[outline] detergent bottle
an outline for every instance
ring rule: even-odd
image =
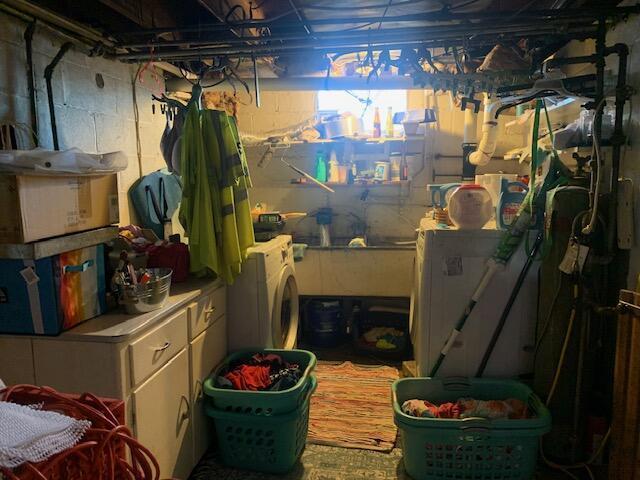
[[[452,225],[447,212],[447,205],[450,197],[454,190],[460,186],[460,183],[449,183],[447,184],[430,184],[428,188],[431,194],[432,205],[434,209],[434,218],[439,224],[446,225]]]
[[[507,229],[511,224],[518,212],[523,201],[528,191],[528,186],[521,182],[515,182],[502,179],[501,190],[496,210],[496,224],[499,229]]]

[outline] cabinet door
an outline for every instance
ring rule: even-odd
[[[138,440],[156,456],[160,466],[160,478],[174,478],[183,480],[187,479],[193,466],[193,454],[189,380],[189,361],[187,351],[185,348],[138,388],[134,392],[134,420]]]
[[[222,317],[193,340],[190,345],[191,360],[192,396],[192,418],[194,445],[194,463],[198,462],[207,449],[210,443],[210,437],[214,431],[211,419],[204,414],[204,395],[202,386],[205,380],[214,368],[223,360],[227,353],[226,342],[226,317]]]

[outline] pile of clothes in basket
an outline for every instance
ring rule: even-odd
[[[221,371],[216,379],[216,387],[240,390],[265,391],[280,391],[289,389],[297,384],[302,375],[299,365],[286,362],[277,354],[258,354],[253,355],[250,359],[229,364],[226,368]]]
[[[479,400],[471,398],[461,398],[454,402],[448,402],[438,405],[436,405],[426,400],[412,399],[405,401],[402,405],[402,412],[408,415],[416,417],[429,418],[461,419],[474,417],[492,420],[515,419],[525,419],[530,417],[527,405],[522,401],[518,399],[496,400]]]

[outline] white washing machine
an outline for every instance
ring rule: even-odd
[[[293,255],[292,237],[288,235],[281,235],[267,242],[259,243],[249,249],[248,257],[242,268],[242,272],[228,289],[228,347],[230,351],[246,348],[270,348],[295,349],[299,319],[299,303]]]

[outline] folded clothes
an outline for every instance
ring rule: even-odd
[[[454,402],[449,402],[438,405],[433,404],[426,400],[413,399],[405,401],[402,406],[402,410],[405,414],[416,417],[429,418],[438,418],[461,419],[475,417],[484,418],[489,420],[508,419],[523,419],[529,417],[528,409],[526,404],[520,400],[516,399],[498,400],[478,400],[471,398],[461,398]]]
[[[238,390],[246,390],[257,391],[264,390],[279,391],[288,389],[296,385],[300,379],[302,373],[298,365],[287,363],[277,354],[257,354],[246,360],[232,364],[222,371],[216,380],[216,385],[220,388],[228,388]]]

